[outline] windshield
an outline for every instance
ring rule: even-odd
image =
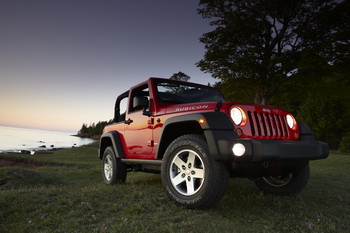
[[[187,83],[172,82],[171,80],[167,81],[162,81],[156,82],[158,101],[164,103],[170,103],[181,104],[185,103],[206,102],[216,102],[220,101],[225,102],[220,92],[216,89],[204,86]]]

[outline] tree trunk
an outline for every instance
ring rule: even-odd
[[[268,94],[264,93],[256,92],[255,99],[255,103],[257,104],[268,105],[268,102],[271,97]]]

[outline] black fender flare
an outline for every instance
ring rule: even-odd
[[[163,144],[166,140],[167,134],[169,133],[168,130],[172,125],[185,122],[196,122],[201,128],[204,134],[206,140],[208,144],[209,150],[211,154],[215,160],[226,160],[231,158],[225,158],[221,155],[218,143],[219,139],[233,140],[238,138],[237,134],[234,130],[234,126],[227,114],[220,112],[202,112],[200,113],[194,113],[177,116],[167,119],[163,125],[159,140],[159,146],[156,153],[156,159],[161,159],[165,150]],[[205,119],[204,123],[199,123],[199,119]]]
[[[317,140],[316,139],[313,134],[312,131],[306,123],[298,121],[298,123],[300,131],[300,140],[303,141],[308,141],[312,142]]]
[[[115,131],[110,131],[112,132],[107,132],[102,134],[100,138],[98,153],[98,156],[102,159],[104,151],[108,146],[112,146],[114,151],[117,158],[125,158],[125,155],[123,147],[121,141],[120,137],[119,132]]]

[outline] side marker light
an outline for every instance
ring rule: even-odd
[[[206,122],[205,118],[200,118],[199,121],[200,124],[202,125],[206,123]]]

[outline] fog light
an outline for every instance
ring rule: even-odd
[[[240,143],[235,143],[232,149],[232,150],[235,156],[240,156],[244,155],[244,154],[246,150],[244,145]]]

